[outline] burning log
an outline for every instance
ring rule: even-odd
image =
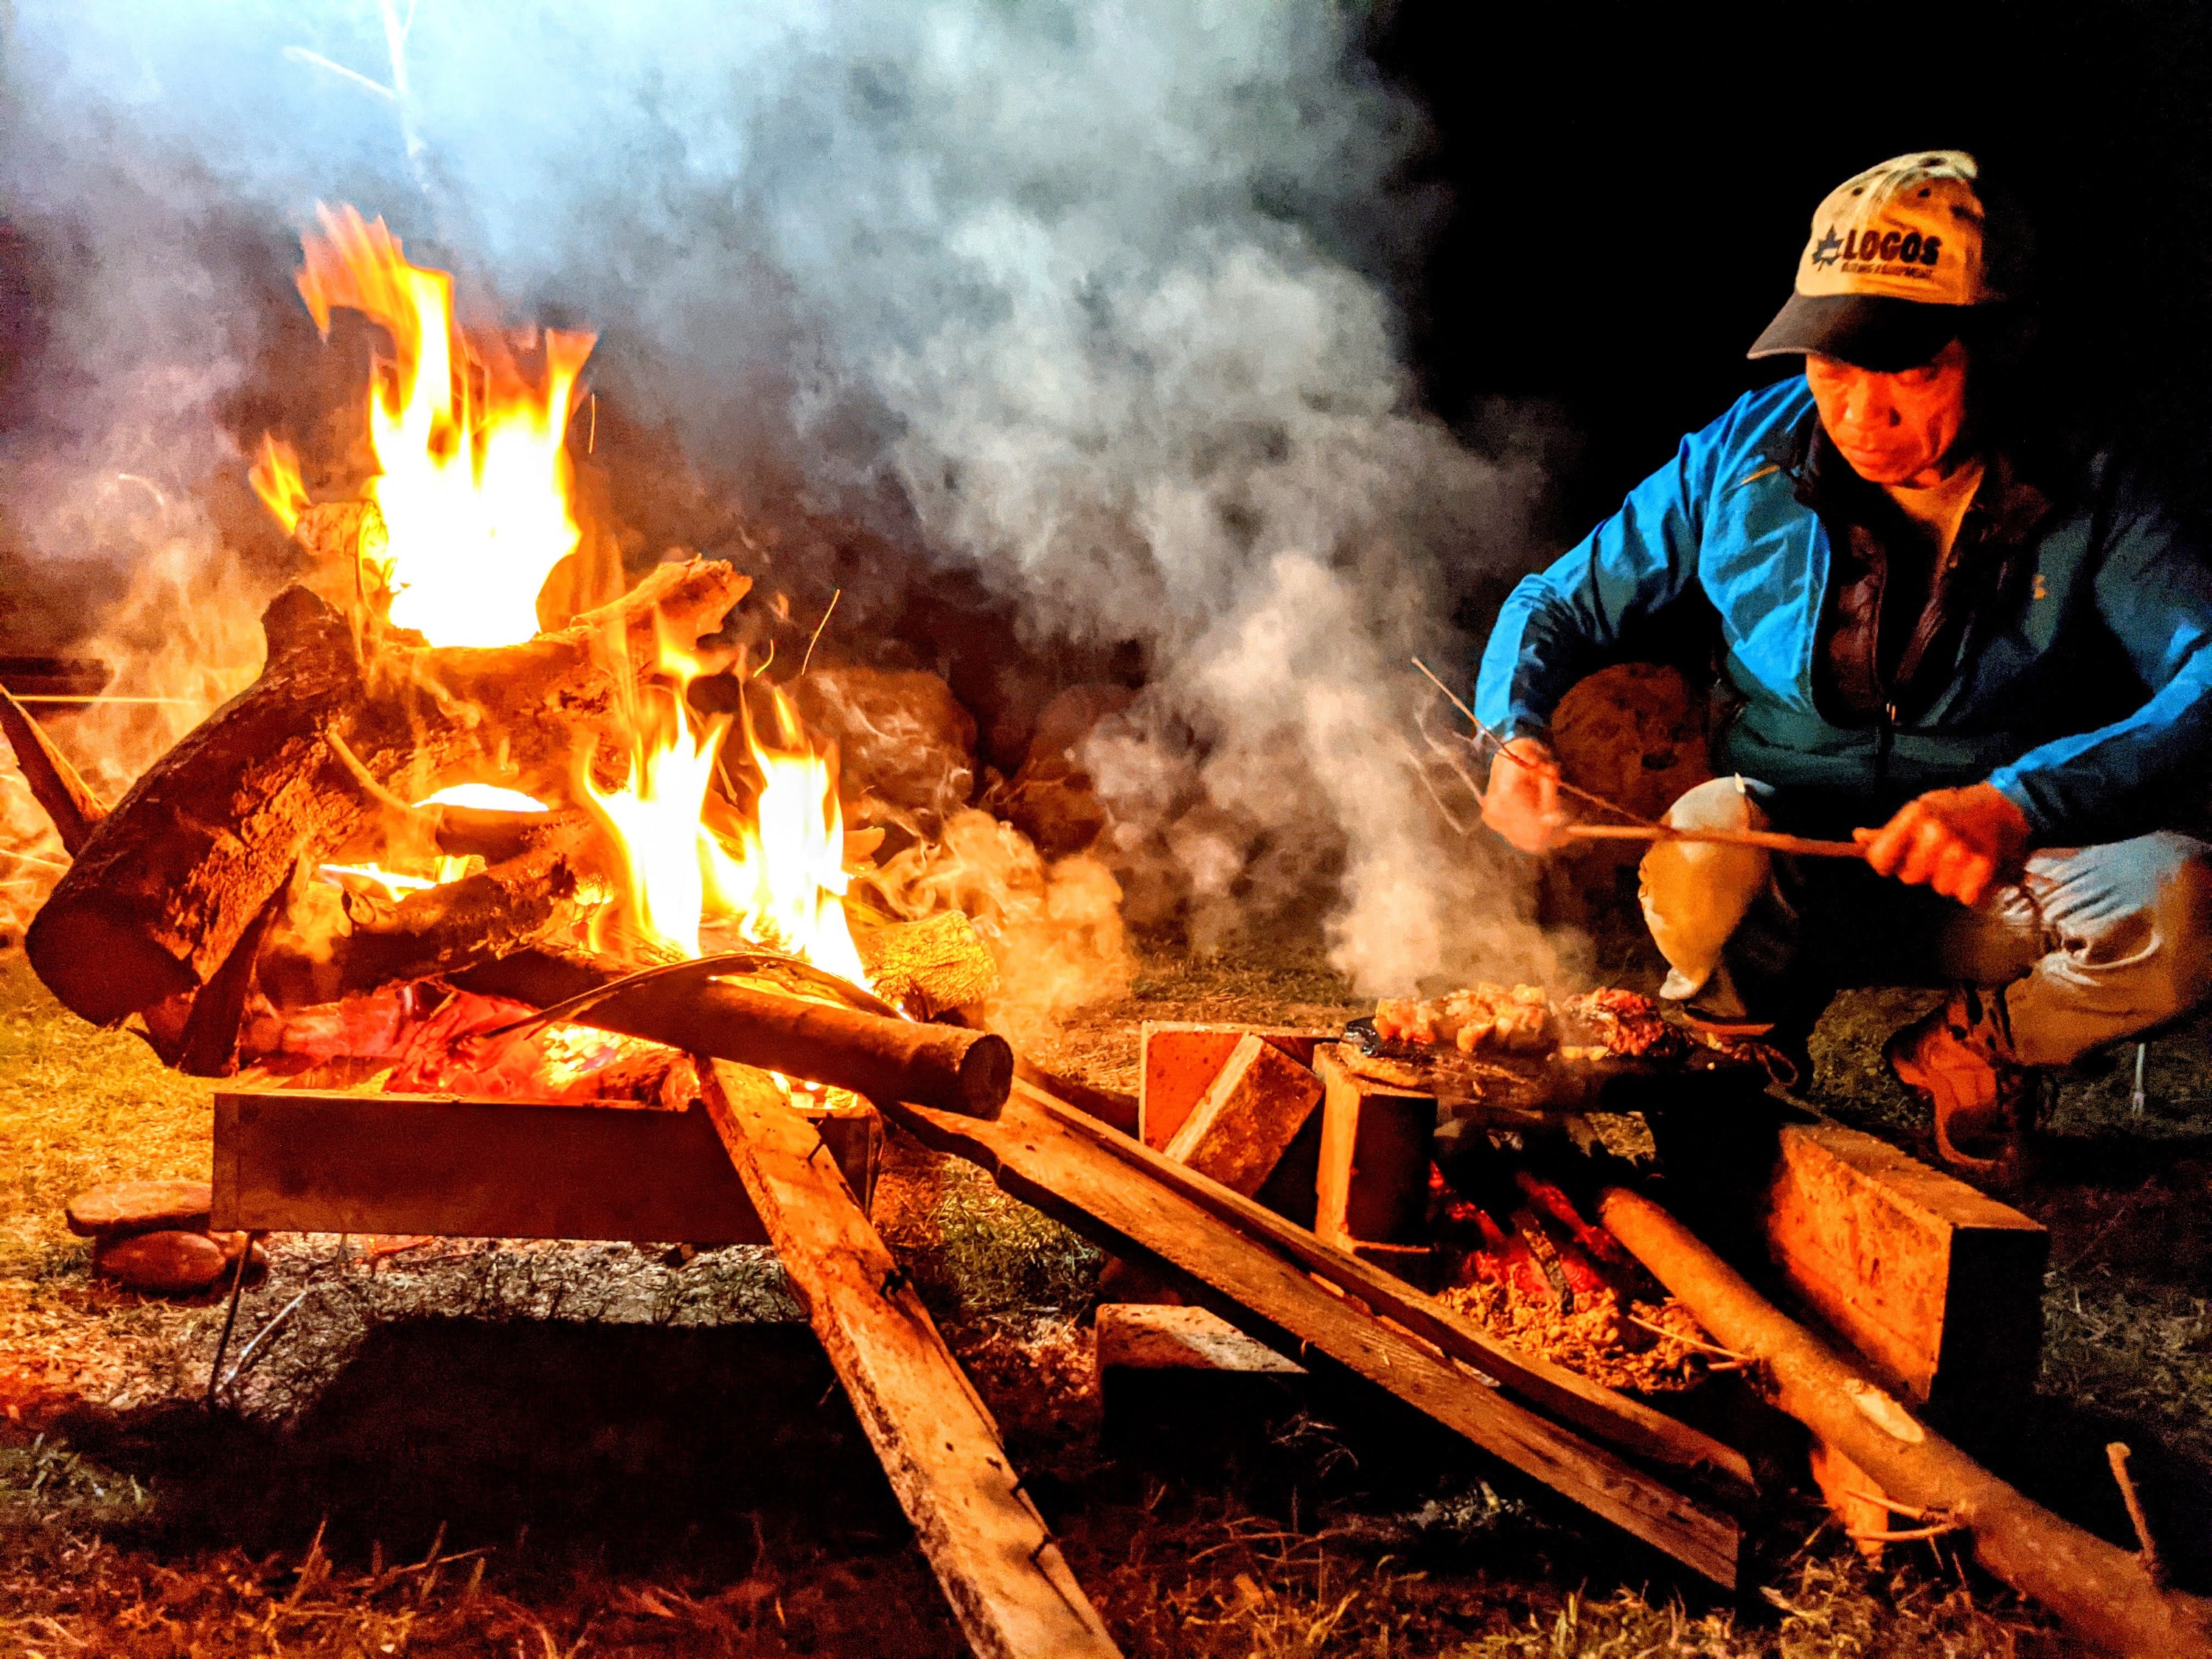
[[[604,892],[613,856],[597,825],[583,812],[563,812],[523,817],[526,829],[513,836],[514,854],[475,872],[386,903],[349,893],[342,898],[349,932],[322,938],[313,919],[263,951],[258,966],[261,988],[279,1007],[326,1003],[380,986],[457,973],[569,928],[584,916],[594,890]]]
[[[1758,1359],[1772,1401],[1877,1481],[1883,1494],[1948,1519],[1965,1533],[1982,1565],[2058,1616],[2077,1635],[2120,1655],[2212,1656],[2212,1601],[2162,1589],[2141,1559],[2054,1515],[1991,1474],[1925,1425],[1832,1348],[1783,1315],[1668,1212],[1638,1194],[1613,1187],[1600,1197],[1601,1217],[1606,1227],[1687,1306],[1717,1341]]]
[[[897,1018],[716,980],[711,964],[641,980],[582,1006],[559,1009],[559,1018],[853,1092],[878,1103],[907,1102],[982,1119],[997,1117],[1012,1089],[1015,1060],[1010,1045],[998,1035],[956,1026]],[[533,948],[471,972],[464,981],[473,990],[510,996],[550,1008],[612,985],[621,975],[613,965]]]
[[[850,1091],[879,1103],[907,1102],[988,1120],[997,1116],[1011,1092],[1014,1056],[1006,1039],[993,1033],[895,1018],[719,981],[699,983],[646,981],[574,1016],[580,1022]]]
[[[313,866],[363,833],[386,807],[367,785],[415,799],[454,781],[496,780],[537,793],[566,795],[574,768],[617,717],[624,681],[657,667],[664,637],[687,644],[716,626],[750,581],[725,564],[697,560],[661,567],[619,601],[518,646],[439,648],[406,643],[406,635],[356,630],[350,620],[301,586],[280,592],[263,617],[269,658],[260,678],[155,764],[93,834],[31,927],[25,943],[34,969],[65,1006],[100,1024],[197,991],[225,960],[257,915],[303,861]]]

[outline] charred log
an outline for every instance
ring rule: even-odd
[[[475,872],[391,902],[331,891],[329,914],[301,914],[264,950],[258,970],[261,988],[278,1007],[330,1003],[349,994],[428,977],[457,975],[543,939],[565,937],[610,892],[614,855],[595,823],[580,811],[531,817],[532,830],[512,840],[510,855]]]
[[[460,781],[495,781],[544,796],[566,797],[578,763],[588,763],[631,678],[656,669],[664,634],[687,644],[716,626],[750,582],[727,565],[696,560],[659,568],[625,597],[556,632],[505,648],[429,647],[390,634],[358,634],[345,616],[303,587],[287,588],[264,613],[269,658],[260,678],[156,762],[93,834],[29,930],[26,945],[35,971],[65,1006],[102,1024],[198,990],[227,959],[253,919],[301,861],[313,866],[369,829],[386,805],[365,782],[407,800]]]

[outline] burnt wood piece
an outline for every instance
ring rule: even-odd
[[[1225,1063],[1163,1152],[1164,1156],[1248,1196],[1257,1193],[1322,1099],[1322,1085],[1314,1073],[1255,1034],[1241,1036]]]
[[[1315,1069],[1324,1087],[1315,1230],[1325,1240],[1357,1252],[1360,1245],[1416,1247],[1424,1243],[1432,1146],[1439,1105],[1434,1095],[1396,1088],[1358,1075],[1342,1063],[1340,1045],[1325,1043],[1316,1051]]]
[[[201,1189],[219,1229],[457,1237],[549,1237],[721,1244],[766,1243],[766,1236],[702,1107],[675,1111],[623,1103],[573,1104],[293,1090],[222,1090],[215,1096],[213,1188]],[[846,1181],[864,1195],[872,1188],[881,1130],[874,1113],[860,1108],[837,1113],[808,1112]]]
[[[1969,1409],[2025,1398],[2039,1370],[2048,1231],[2025,1214],[1862,1132],[1828,1123],[1785,1123],[1779,1127],[1777,1163],[1761,1209],[1768,1252],[1795,1294],[1863,1356],[1888,1386],[1939,1411]]]
[[[402,635],[357,631],[347,617],[302,586],[287,587],[264,612],[269,657],[260,678],[155,762],[91,836],[28,931],[26,947],[35,970],[62,1002],[100,1024],[199,988],[227,958],[251,921],[300,862],[320,863],[387,809],[367,785],[414,800],[457,781],[500,781],[540,796],[566,798],[574,765],[613,720],[626,682],[658,670],[664,634],[687,646],[716,626],[750,582],[727,565],[696,560],[659,567],[623,599],[556,632],[504,648],[427,647]]]
[[[2074,1526],[2002,1481],[1920,1421],[1853,1364],[1767,1303],[1746,1280],[1665,1210],[1634,1192],[1612,1187],[1599,1198],[1601,1221],[1693,1314],[1717,1341],[1759,1361],[1759,1376],[1771,1401],[1878,1482],[1881,1496],[1947,1516],[1964,1527],[1976,1557],[1987,1570],[2057,1615],[2075,1636],[2119,1654],[2176,1659],[2212,1655],[2212,1601],[2160,1588],[2139,1558]]]
[[[1738,1583],[1744,1540],[1735,1519],[1510,1399],[1495,1385],[1505,1372],[1528,1373],[1528,1363],[1464,1364],[1396,1318],[1397,1310],[1429,1300],[1382,1272],[1323,1246],[1312,1235],[1074,1110],[1020,1087],[999,1120],[986,1123],[909,1105],[886,1105],[886,1113],[933,1149],[978,1163],[1009,1193],[1057,1217],[1115,1255],[1189,1284],[1200,1301],[1256,1340],[1283,1352],[1302,1343],[1502,1458],[1507,1463],[1724,1586]],[[1309,1276],[1309,1261],[1334,1265],[1334,1279],[1362,1287],[1346,1295]],[[1705,1438],[1665,1419],[1674,1450]],[[1309,1247],[1300,1254],[1279,1247],[1284,1233],[1301,1235]],[[1637,1410],[1620,1401],[1616,1425],[1634,1425]],[[1234,1222],[1195,1196],[1208,1188]]]
[[[1012,1468],[994,1420],[944,1343],[925,1307],[828,1158],[818,1158],[816,1136],[764,1073],[726,1063],[712,1066],[708,1109],[740,1176],[974,1652],[983,1659],[1107,1659],[1119,1651]]]
[[[233,1075],[237,1069],[240,1032],[257,954],[290,892],[289,882],[270,895],[215,975],[194,995],[174,1055],[162,1057],[189,1075],[210,1078]]]
[[[348,994],[434,975],[453,975],[501,957],[542,938],[565,933],[586,915],[594,886],[602,890],[617,858],[596,822],[580,811],[534,815],[531,830],[514,835],[515,854],[478,872],[389,902],[346,897],[349,931],[322,940],[288,939],[262,953],[261,986],[279,1006],[296,1006],[334,1001]]]
[[[52,820],[65,850],[74,858],[81,851],[108,811],[14,695],[0,686],[0,733],[4,735],[33,797]]]
[[[874,1101],[906,1100],[969,1116],[994,1117],[1006,1102],[1013,1075],[1013,1053],[1004,1038],[992,1033],[895,1018],[726,982],[678,986],[647,980],[573,1016],[574,1021],[851,1091]]]
[[[1310,1276],[1455,1360],[1494,1380],[1542,1412],[1709,1495],[1732,1513],[1749,1514],[1758,1498],[1749,1462],[1741,1451],[1640,1402],[1541,1358],[1507,1346],[1367,1255],[1328,1244],[1306,1228],[1185,1169],[1125,1136],[1115,1133],[1037,1090],[1018,1085],[1014,1104],[1056,1122],[1135,1175],[1180,1194],[1224,1224],[1281,1256]]]

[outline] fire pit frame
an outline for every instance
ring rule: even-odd
[[[767,1234],[702,1103],[676,1110],[620,1102],[555,1103],[434,1096],[234,1088],[215,1096],[212,1225],[222,1230],[687,1243],[702,1245],[768,1243]],[[871,1201],[883,1143],[882,1119],[872,1106],[809,1109],[805,1114],[865,1208]]]

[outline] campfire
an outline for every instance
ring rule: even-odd
[[[847,830],[837,750],[732,625],[751,579],[726,562],[672,557],[626,584],[590,556],[573,457],[592,441],[588,333],[462,327],[450,276],[412,263],[382,222],[337,208],[307,238],[298,291],[327,340],[347,312],[381,333],[361,416],[374,467],[360,491],[319,501],[301,456],[269,437],[251,479],[307,568],[266,606],[260,676],[175,744],[110,809],[9,697],[6,735],[70,860],[25,937],[37,975],[76,1014],[137,1029],[169,1065],[234,1082],[215,1098],[215,1182],[131,1183],[79,1196],[69,1216],[115,1277],[126,1261],[190,1294],[229,1278],[210,1405],[262,1236],[372,1231],[387,1215],[426,1236],[771,1243],[976,1651],[1110,1655],[1115,1646],[1010,1465],[998,1431],[868,1212],[884,1119],[1082,1233],[1153,1289],[1099,1324],[1101,1370],[1244,1365],[1277,1377],[1326,1360],[1724,1588],[1740,1584],[1762,1491],[1734,1418],[1756,1388],[1813,1431],[1816,1482],[1863,1547],[1985,1528],[1997,1548],[2095,1569],[2014,1578],[2055,1605],[2124,1577],[2125,1560],[2001,1486],[1908,1409],[2021,1394],[2033,1370],[2045,1238],[2035,1224],[1848,1129],[1779,1115],[1765,1091],[1788,1065],[1759,1045],[1696,1036],[1634,992],[1477,983],[1432,1000],[1389,999],[1338,1030],[1148,1024],[1133,1097],[1018,1068],[1006,1036],[982,1027],[1001,968],[975,926],[1037,913],[1071,934],[1006,830],[971,811],[876,866],[883,830]],[[1676,1196],[1750,1216],[1783,1279],[1864,1360],[1849,1362],[1763,1299],[1707,1242],[1650,1200],[1598,1121],[1639,1114]],[[2128,1619],[2148,1626],[2174,1607],[2139,1565]],[[1024,947],[1024,972],[1055,978],[1070,958]]]
[[[1003,1093],[1008,1056],[1000,1039],[910,1018],[988,994],[990,959],[964,925],[878,929],[878,952],[899,964],[883,997],[847,918],[846,895],[879,835],[847,836],[839,804],[836,747],[812,738],[791,697],[720,634],[751,582],[729,565],[694,558],[658,566],[626,592],[587,574],[569,453],[592,335],[550,329],[514,335],[460,326],[450,276],[412,263],[382,222],[325,207],[306,241],[298,291],[327,338],[337,312],[354,311],[383,333],[362,413],[375,470],[360,499],[315,501],[292,448],[265,439],[251,483],[314,566],[267,607],[262,675],[157,762],[108,813],[48,747],[72,863],[27,934],[32,963],[65,1004],[103,1024],[136,1017],[165,1060],[200,1074],[508,1097],[675,1099],[697,1086],[687,1054],[737,1048],[797,1087],[892,1090],[969,1109]],[[541,1008],[657,969],[638,994],[580,1009],[595,1025],[542,1018]],[[710,1041],[696,1028],[706,1006],[722,1016]],[[709,956],[716,972],[670,973]]]

